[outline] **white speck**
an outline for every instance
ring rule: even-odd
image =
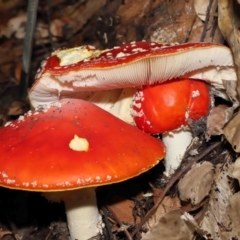
[[[83,181],[79,178],[77,181],[77,183],[79,186],[82,182]]]
[[[192,98],[194,98],[200,96],[200,94],[199,90],[194,90],[196,91],[192,91]]]
[[[50,104],[52,105],[50,106],[61,108],[62,106],[63,105],[59,102],[54,102]]]
[[[109,175],[107,175],[106,178],[107,180],[111,180],[112,177]]]
[[[148,197],[152,197],[153,195],[153,193],[147,193],[143,194],[143,197],[147,198]]]
[[[2,172],[2,176],[3,178],[7,178],[9,176],[4,172]]]
[[[4,126],[6,127],[12,124],[12,121],[7,121],[9,122],[6,122]]]
[[[31,116],[32,116],[33,112],[33,111],[30,110],[24,115],[28,117]]]
[[[43,184],[44,189],[45,188],[46,188],[50,187],[46,184]]]
[[[116,57],[117,58],[121,58],[126,56],[126,54],[122,52],[121,52],[117,54]]]
[[[65,186],[71,186],[70,182],[65,182]]]
[[[30,186],[29,185],[29,182],[23,182],[23,184],[22,185],[26,187]]]
[[[87,182],[91,182],[92,180],[92,178],[90,177],[88,178],[86,178],[85,181]]]
[[[151,122],[147,120],[146,122],[150,127],[151,123]]]
[[[99,181],[102,179],[98,176],[96,176],[96,180]]]
[[[132,49],[132,52],[146,52],[148,50],[141,48],[136,48]]]
[[[37,181],[33,181],[35,182],[31,182],[31,185],[34,187],[38,186],[37,185]]]
[[[9,184],[14,184],[16,181],[15,180],[7,179],[6,183]]]
[[[24,119],[24,116],[19,116],[18,121],[19,122],[24,121],[25,117]]]

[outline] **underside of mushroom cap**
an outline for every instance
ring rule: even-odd
[[[133,42],[116,47],[112,49],[101,51],[94,51],[92,56],[76,61],[80,58],[71,58],[70,55],[78,50],[70,49],[62,50],[64,53],[60,54],[61,50],[54,53],[43,63],[36,77],[36,81],[29,93],[30,99],[34,107],[44,102],[49,103],[67,97],[76,97],[87,100],[85,92],[133,87],[158,83],[167,81],[172,79],[185,77],[204,80],[219,88],[223,87],[222,80],[231,80],[236,81],[236,74],[230,49],[222,45],[211,43],[190,43],[175,45],[162,44],[154,42]]]

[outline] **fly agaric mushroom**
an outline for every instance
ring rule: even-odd
[[[179,166],[186,150],[192,139],[192,133],[188,126],[188,124],[201,118],[207,116],[211,103],[211,98],[207,84],[201,81],[186,79],[180,79],[160,84],[145,86],[138,90],[135,94],[133,100],[133,109],[132,114],[137,127],[147,133],[156,134],[162,133],[162,138],[166,148],[165,165],[166,171],[165,173],[167,176],[173,173]]]
[[[29,95],[32,105],[35,107],[42,104],[46,104],[57,101],[64,98],[78,98],[91,101],[108,110],[110,110],[121,94],[121,88],[135,87],[163,82],[181,77],[206,80],[218,88],[223,88],[223,80],[230,81],[228,80],[236,81],[237,79],[231,52],[229,48],[215,43],[190,43],[175,45],[163,44],[155,42],[146,42],[142,41],[129,43],[107,50],[102,51],[96,50],[92,46],[78,47],[70,49],[58,50],[52,53],[50,57],[44,61],[36,76],[36,80],[30,91]],[[106,105],[106,98],[110,104]],[[101,91],[103,90],[112,90],[110,91]],[[94,97],[97,93],[97,99]]]
[[[96,204],[95,187],[108,184],[120,182],[138,175],[146,171],[155,165],[164,157],[165,149],[162,142],[144,133],[138,129],[122,121],[91,103],[82,100],[70,99],[65,99],[42,111],[29,112],[24,116],[0,129],[0,185],[4,187],[23,190],[47,192],[57,196],[65,202],[67,216],[71,239],[86,240],[98,234],[99,230],[97,226],[100,218]]]

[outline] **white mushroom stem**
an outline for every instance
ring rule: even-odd
[[[176,130],[162,134],[162,140],[166,147],[165,166],[165,176],[169,176],[174,173],[176,169],[180,166],[182,159],[185,153],[193,138],[192,133],[189,128],[181,128]]]
[[[49,193],[43,193],[49,200],[56,201],[60,201],[60,200],[64,201],[65,205],[68,226],[71,240],[86,240],[91,238],[99,234],[101,230],[100,226],[101,224],[101,216],[99,213],[96,200],[95,188],[87,188],[83,189],[69,191]]]
[[[76,94],[76,98],[80,98],[87,101],[94,103],[94,104],[124,121],[132,125],[134,121],[130,112],[132,103],[133,96],[136,90],[135,88],[125,88],[123,89],[119,89],[107,90],[91,92],[88,94],[85,93],[87,92],[83,92]]]
[[[131,105],[132,107],[133,96],[136,90],[135,88],[124,88],[121,93],[118,99],[117,100],[110,109],[109,112],[122,120],[130,124],[133,124],[134,121],[132,116],[131,113]]]

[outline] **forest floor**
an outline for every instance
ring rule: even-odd
[[[196,136],[194,142],[185,155],[181,168],[170,179],[164,176],[164,166],[163,161],[152,169],[138,177],[125,182],[97,188],[98,205],[104,222],[103,235],[98,239],[132,239],[139,240],[145,235],[145,239],[240,239],[240,234],[235,227],[239,221],[238,217],[234,215],[232,209],[238,208],[237,200],[240,196],[233,198],[239,190],[239,182],[232,176],[233,165],[238,155],[232,149],[229,143],[221,136],[212,137],[208,142],[205,138],[206,133],[202,132]],[[125,1],[119,0],[73,0],[69,1],[61,0],[47,1],[39,1],[37,12],[37,27],[34,39],[29,87],[33,84],[35,75],[42,60],[49,56],[52,51],[64,47],[71,47],[89,44],[101,49],[109,48],[127,42],[144,40],[166,42],[189,42],[210,41],[224,43],[223,37],[216,25],[217,19],[211,15],[207,22],[202,21],[198,16],[193,6],[194,1],[132,0]],[[30,192],[8,189],[0,187],[0,240],[69,240],[64,204],[50,202],[38,192]],[[25,33],[27,6],[27,1],[19,0],[0,1],[0,12],[1,16],[0,33],[0,126],[4,126],[6,122],[14,120],[31,109],[28,97],[21,98],[20,82],[22,67],[23,44]],[[194,195],[189,195],[189,199],[181,200],[179,192],[179,181],[189,171],[187,182],[190,190],[192,183],[200,191]],[[201,162],[201,165],[194,165],[197,169],[197,178],[191,161]],[[208,189],[201,190],[200,184],[212,186]],[[151,212],[151,218],[145,218],[151,209],[156,210]],[[217,11],[214,0],[211,11]],[[193,203],[197,197],[202,199],[194,205]],[[150,227],[152,236],[145,234]],[[142,227],[138,228],[143,220],[147,222]],[[192,151],[198,151],[197,157],[192,155]],[[185,216],[185,223],[182,219],[178,215]],[[217,99],[222,103],[226,101]]]

